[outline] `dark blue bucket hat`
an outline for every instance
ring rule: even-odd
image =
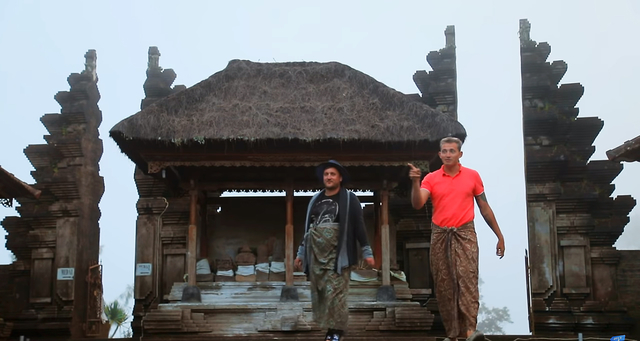
[[[322,183],[323,179],[323,174],[326,168],[336,168],[342,177],[342,184],[348,183],[350,180],[350,176],[346,169],[339,163],[335,160],[329,160],[329,161],[322,163],[316,167],[316,174],[318,178]]]

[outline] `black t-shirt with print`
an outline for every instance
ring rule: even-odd
[[[310,224],[317,225],[323,223],[335,223],[339,222],[339,191],[337,194],[330,196],[326,196],[323,191],[317,198],[311,210],[310,215]]]

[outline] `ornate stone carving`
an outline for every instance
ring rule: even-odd
[[[276,262],[283,262],[285,257],[285,255],[284,244],[282,240],[278,239],[277,239],[273,245],[273,251],[272,260]]]
[[[216,271],[225,271],[234,270],[234,267],[233,260],[229,258],[227,259],[216,259],[215,261],[216,267]]]
[[[239,252],[235,259],[238,266],[253,265],[257,264],[256,263],[256,257],[252,252],[249,246],[248,245],[244,245]]]
[[[439,111],[451,114],[455,118],[457,118],[457,80],[456,61],[455,30],[455,26],[448,26],[445,30],[445,47],[437,51],[432,51],[426,56],[427,61],[434,71],[428,72],[424,70],[417,71],[413,77],[415,83],[422,95],[420,99],[422,102]]]
[[[526,19],[521,19],[519,23],[519,37],[521,46],[527,46],[531,44],[531,43],[535,44],[536,43],[532,41],[530,37],[530,32],[531,26],[528,20]]]
[[[158,72],[162,71],[162,69],[159,64],[159,59],[161,55],[158,48],[155,46],[150,46],[148,52],[148,62],[147,75],[152,72]]]
[[[180,91],[186,88],[184,85],[178,85],[171,87],[177,75],[173,69],[164,69],[160,66],[159,59],[161,55],[158,48],[155,46],[150,46],[148,52],[148,63],[146,72],[147,78],[143,86],[146,97],[142,100],[141,109],[143,109],[156,101],[169,95]]]
[[[262,244],[257,247],[257,264],[266,263],[269,261],[268,249],[267,245],[263,244]]]
[[[85,59],[85,70],[81,73],[90,76],[92,81],[97,81],[97,70],[96,72],[97,64],[97,55],[96,50],[90,50],[84,55]]]
[[[534,335],[557,335],[564,332],[581,332],[591,336],[608,336],[615,330],[618,335],[630,330],[629,315],[622,309],[613,308],[624,306],[616,292],[616,267],[619,260],[618,251],[612,248],[628,221],[628,214],[635,205],[635,200],[629,196],[609,197],[613,190],[611,182],[622,169],[620,164],[607,161],[588,161],[595,150],[592,143],[604,125],[597,117],[579,118],[575,106],[585,91],[580,84],[557,85],[566,71],[566,62],[546,62],[550,52],[550,44],[531,41],[529,22],[524,18],[520,23],[520,43],[522,86],[523,129],[525,149],[528,217],[530,308]]]
[[[100,97],[97,85],[96,63],[97,55],[95,50],[89,50],[85,55],[84,70],[80,73],[73,73],[67,78],[71,89],[56,93],[55,98],[61,107],[60,113],[43,115],[41,121],[50,134],[45,136],[46,144],[27,146],[25,154],[36,170],[31,173],[36,181],[35,188],[43,193],[39,198],[20,198],[19,217],[7,217],[2,223],[9,233],[7,237],[7,246],[18,259],[10,266],[10,276],[0,276],[1,280],[9,282],[18,295],[2,296],[5,291],[0,287],[0,302],[11,302],[11,311],[6,312],[0,311],[7,320],[13,320],[28,316],[31,322],[14,325],[14,334],[29,336],[54,334],[64,338],[83,338],[95,333],[102,321],[94,316],[101,308],[95,302],[102,302],[102,293],[99,289],[99,280],[91,276],[90,269],[97,269],[100,231],[98,221],[100,214],[98,204],[104,191],[104,182],[98,171],[103,148],[98,129],[102,121],[102,114],[98,106]]]
[[[456,44],[455,43],[455,26],[451,25],[445,29],[445,37],[446,39],[445,48],[455,48]]]

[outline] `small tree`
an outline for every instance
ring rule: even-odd
[[[112,303],[105,305],[104,310],[106,317],[108,321],[111,326],[116,325],[115,331],[111,334],[110,338],[114,337],[120,327],[125,323],[129,316],[125,311],[124,307],[120,305],[119,300],[114,300]]]
[[[511,319],[508,307],[496,308],[498,307],[487,307],[483,302],[482,294],[480,294],[480,305],[478,315],[478,320],[477,329],[486,334],[491,334],[504,335],[503,323],[513,323]],[[480,277],[479,280],[479,290],[484,283]]]

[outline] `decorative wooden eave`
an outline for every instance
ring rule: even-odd
[[[34,188],[22,181],[6,170],[0,166],[0,199],[6,199],[11,200],[15,198],[32,198],[37,199],[41,196],[41,191]]]
[[[623,144],[607,151],[606,154],[609,160],[617,162],[623,161],[632,162],[636,161],[640,161],[640,136],[638,136],[633,139],[627,141]]]
[[[153,173],[155,181],[143,186],[145,193],[164,183],[175,189],[181,188],[185,190],[189,188],[189,179],[197,179],[199,190],[219,192],[239,190],[260,192],[283,191],[287,188],[287,181],[293,181],[295,191],[316,191],[321,189],[322,185],[315,175],[315,168],[319,162],[284,165],[278,164],[263,164],[247,165],[243,164],[217,165],[207,167],[181,166],[168,166],[158,173]],[[382,189],[384,180],[388,181],[390,189],[401,183],[406,184],[408,167],[406,163],[392,163],[373,165],[366,165],[345,161],[343,165],[348,169],[354,180],[345,186],[352,190],[371,190]],[[426,170],[429,164],[424,161],[415,162]]]
[[[277,143],[269,147],[260,148],[252,152],[208,152],[204,147],[199,150],[175,148],[171,150],[143,149],[139,150],[139,154],[146,164],[148,173],[156,173],[168,167],[186,166],[195,167],[311,167],[329,159],[338,159],[346,166],[406,166],[406,162],[414,162],[418,160],[426,160],[435,156],[437,152],[437,143],[431,143],[420,146],[407,145],[403,148],[399,147],[384,150],[380,147],[363,142],[358,146],[345,145],[339,150],[315,150],[311,149],[304,151],[292,150],[292,148],[278,147]]]

